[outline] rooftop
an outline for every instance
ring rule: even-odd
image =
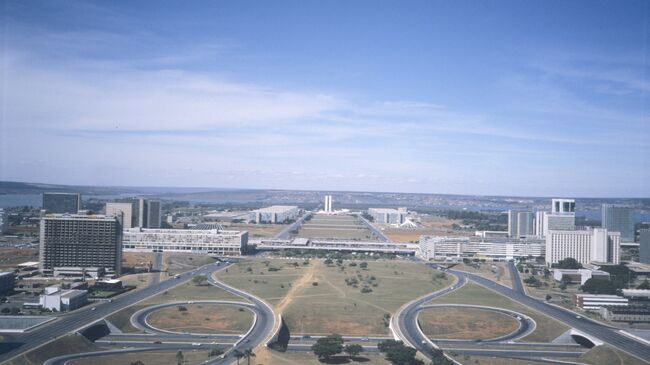
[[[254,212],[267,213],[281,213],[298,208],[299,207],[295,206],[273,205],[275,206],[273,206],[267,207],[255,210],[252,211]]]

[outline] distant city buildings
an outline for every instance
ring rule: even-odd
[[[105,206],[105,214],[108,216],[114,216],[122,218],[122,223],[123,229],[129,229],[133,227],[133,203],[122,203],[108,202]]]
[[[592,262],[619,264],[620,233],[616,232],[609,232],[605,229],[597,228],[586,230],[567,230],[549,231],[546,237],[546,262],[549,266],[567,258],[573,258],[584,265]]]
[[[77,193],[59,193],[47,192],[42,194],[42,209],[46,211],[46,213],[62,214],[66,213],[71,214],[77,214],[80,209],[81,211],[81,194]]]
[[[123,246],[124,250],[132,251],[151,252],[184,252],[204,254],[227,255],[241,255],[247,253],[248,237],[248,232],[244,231],[230,231],[215,229],[208,230],[192,229],[185,230],[181,229],[152,229],[134,228],[129,230],[125,230],[123,234]]]
[[[544,240],[537,238],[515,239],[484,238],[476,237],[451,237],[429,236],[421,236],[419,241],[420,247],[420,255],[427,260],[433,259],[440,260],[466,258],[474,258],[494,260],[509,260],[517,258],[536,257],[544,256]]]
[[[578,283],[581,285],[585,284],[586,281],[592,278],[606,280],[610,280],[610,273],[598,270],[586,269],[559,269],[555,268],[557,269],[553,269],[553,277],[556,281],[560,282],[573,283]]]
[[[537,236],[545,236],[546,231],[544,223],[545,223],[545,214],[548,212],[540,211],[536,211],[535,214],[534,225],[534,229],[533,234]]]
[[[329,214],[332,213],[333,213],[332,206],[332,197],[331,195],[327,195],[325,196],[324,207],[324,212]]]
[[[156,200],[146,200],[147,208],[147,214],[146,218],[142,218],[145,223],[147,224],[141,227],[145,228],[150,228],[154,229],[157,228],[161,228],[161,221],[162,217],[161,212],[161,202]]]
[[[257,223],[269,223],[273,224],[282,223],[287,223],[296,219],[300,213],[300,209],[296,206],[287,206],[277,205],[255,210],[249,212],[249,221]]]
[[[373,219],[374,223],[387,224],[395,224],[400,225],[404,223],[408,214],[408,210],[404,206],[396,209],[382,208],[369,208],[367,212]]]
[[[508,210],[508,236],[516,238],[526,236],[533,235],[535,230],[534,223],[534,216],[532,212],[524,211]]]
[[[552,230],[571,230],[575,229],[575,199],[552,199],[552,210],[550,213],[546,212],[543,217],[544,221],[543,224],[544,232],[544,236],[548,235],[548,232]]]
[[[101,215],[86,215],[50,214],[41,218],[40,224],[39,269],[45,275],[53,275],[56,270],[62,268],[67,272],[78,272],[83,275],[88,267],[96,271],[102,270],[109,274],[120,274],[122,261],[122,227],[117,217]]]
[[[8,215],[8,211],[7,213],[4,209],[0,208],[0,235],[2,234],[6,234],[9,228]]]
[[[575,306],[585,310],[598,311],[601,307],[606,306],[612,307],[613,306],[628,306],[628,299],[621,296],[614,295],[594,294],[589,294],[585,293],[583,294],[574,294],[572,298]]]
[[[639,250],[639,262],[646,264],[650,264],[650,229],[640,229]]]
[[[602,222],[601,226],[611,232],[620,232],[621,236],[621,242],[630,243],[635,241],[635,225],[634,212],[633,208],[611,204],[602,204],[602,213],[601,218]]]

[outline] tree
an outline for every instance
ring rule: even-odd
[[[331,265],[333,264],[333,260],[329,258],[327,259],[323,262],[327,265]]]
[[[179,350],[176,354],[177,365],[182,365],[184,359],[184,355],[183,355],[182,351]]]
[[[545,298],[547,300],[545,301],[550,301],[552,298],[553,297],[549,294],[547,294]]]
[[[443,351],[439,349],[431,349],[431,356],[432,360],[431,365],[454,365],[454,362],[449,359],[445,356]]]
[[[208,278],[204,275],[198,275],[194,277],[193,276],[192,281],[193,283],[198,286],[203,285],[208,281]]]
[[[137,361],[131,362],[130,365],[145,365],[142,361],[138,360]]]
[[[569,257],[562,260],[560,260],[556,265],[555,263],[555,268],[564,269],[579,269],[583,268],[582,264],[573,258]]]
[[[390,340],[379,342],[377,346],[380,351],[386,355],[386,359],[395,365],[421,365],[424,363],[422,361],[415,358],[417,351],[413,348],[404,345],[401,341]]]
[[[348,354],[350,357],[350,359],[352,359],[358,355],[360,353],[364,351],[363,347],[359,344],[349,344],[344,347],[344,352]]]
[[[627,287],[629,282],[633,279],[634,275],[632,271],[624,264],[617,265],[609,266],[604,266],[599,269],[606,272],[610,273],[610,279],[614,284],[617,288],[621,289]]]
[[[7,307],[6,307],[1,310],[0,311],[1,313],[5,314],[9,314],[11,311],[11,309]]]
[[[361,262],[359,265],[359,267],[363,269],[367,269],[368,265],[368,263],[366,262]]]
[[[224,354],[224,352],[222,348],[217,346],[210,351],[208,356],[210,357],[219,356],[223,354]]]
[[[534,276],[530,276],[522,281],[529,286],[539,287],[541,283],[539,279],[538,279]]]
[[[605,280],[601,279],[591,278],[586,281],[580,288],[584,292],[594,294],[609,294],[611,295],[616,293],[618,289],[614,283],[609,280]]]
[[[245,356],[243,352],[237,349],[236,348],[233,352],[234,357],[237,359],[237,365],[239,365],[239,360]]]
[[[247,360],[247,364],[250,365],[250,361],[251,357],[256,357],[255,353],[253,352],[251,348],[249,348],[245,350],[243,354],[244,354],[244,356]]]
[[[343,350],[343,340],[341,336],[337,334],[333,334],[322,338],[319,338],[316,342],[311,348],[314,353],[319,359],[323,359],[327,361],[333,356],[342,352]]]

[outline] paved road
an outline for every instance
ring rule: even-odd
[[[289,239],[290,233],[292,231],[299,228],[304,222],[304,221],[307,217],[312,215],[312,212],[307,212],[301,216],[298,220],[287,227],[277,234],[274,238],[277,239]]]
[[[224,266],[213,263],[191,271],[180,274],[177,279],[171,278],[138,290],[129,292],[115,298],[111,302],[107,302],[94,306],[95,310],[84,308],[62,315],[56,320],[23,334],[3,335],[5,339],[4,347],[0,351],[4,351],[0,355],[0,363],[40,346],[57,338],[96,322],[111,314],[150,297],[170,289],[174,286],[188,281],[197,274],[210,274]]]
[[[188,337],[190,336],[195,337],[199,336],[210,335],[209,333],[192,333],[192,335],[176,331],[161,330],[150,325],[147,321],[148,316],[154,312],[167,307],[173,307],[181,305],[194,304],[227,305],[234,306],[247,309],[253,312],[257,316],[261,314],[259,309],[255,306],[248,303],[219,300],[193,300],[189,301],[179,301],[154,305],[141,309],[133,314],[130,320],[132,325],[132,326],[145,332],[158,335],[163,334],[179,335]]]
[[[461,307],[477,309],[499,313],[513,318],[520,324],[516,330],[508,334],[494,337],[494,338],[481,340],[485,343],[513,341],[520,338],[523,338],[534,330],[536,326],[535,321],[523,314],[510,310],[499,308],[483,306],[473,305],[447,304],[433,304],[429,305],[423,305],[419,307],[419,311],[431,308],[444,307],[452,307],[457,308]],[[471,340],[462,340],[432,339],[436,344],[440,345],[444,343],[456,343],[469,342],[474,343],[477,341]]]
[[[360,214],[359,213],[358,217],[361,222],[372,232],[379,241],[386,242],[392,242],[391,240],[372,224]]]
[[[464,280],[471,280],[532,309],[542,313],[580,331],[596,338],[647,362],[650,357],[650,346],[621,334],[617,330],[587,319],[580,317],[578,319],[575,313],[548,304],[541,300],[527,296],[523,292],[523,287],[514,284],[519,281],[519,276],[516,270],[512,278],[514,289],[509,288],[474,274],[449,269],[448,272]]]
[[[268,340],[275,325],[275,316],[270,306],[260,299],[240,290],[231,287],[214,279],[212,273],[228,266],[215,263],[179,275],[177,279],[169,279],[154,285],[149,286],[136,292],[128,293],[112,301],[101,304],[93,311],[86,309],[79,310],[61,318],[49,325],[42,326],[36,331],[16,336],[11,339],[20,341],[18,347],[2,354],[0,361],[4,361],[47,342],[56,337],[61,336],[95,322],[112,313],[144,299],[162,292],[176,285],[187,281],[197,275],[208,275],[210,284],[250,301],[255,308],[256,320],[250,331],[242,338],[238,340],[230,350],[252,348],[264,343]],[[124,349],[69,355],[52,359],[46,364],[62,364],[74,358],[99,356],[111,353],[124,353],[134,351],[147,351],[161,349],[160,345],[153,345],[153,348]],[[165,347],[174,348],[196,348],[192,343],[188,345],[183,343],[161,344]],[[215,359],[204,364],[228,364],[234,360],[226,357],[225,359]],[[204,336],[188,334],[187,339],[193,338],[200,339]],[[130,344],[134,346],[144,346],[141,344]]]

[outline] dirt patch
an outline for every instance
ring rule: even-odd
[[[471,340],[480,339],[484,340],[501,336],[514,332],[519,326],[518,322],[513,318],[507,315],[498,313],[491,311],[473,308],[451,307],[441,307],[424,310],[420,313],[418,319],[423,332],[430,337],[438,339],[454,339]]]
[[[223,305],[195,304],[182,305],[164,308],[153,313],[147,318],[148,323],[157,328],[171,331],[182,332],[190,332],[220,334],[226,333],[231,334],[243,334],[252,326],[253,314],[248,310],[238,308],[233,306]],[[186,310],[179,310],[179,308],[185,308]]]
[[[0,251],[0,269],[9,268],[13,268],[18,264],[30,261],[39,261],[38,250],[36,249],[26,249],[6,248],[2,248]]]

